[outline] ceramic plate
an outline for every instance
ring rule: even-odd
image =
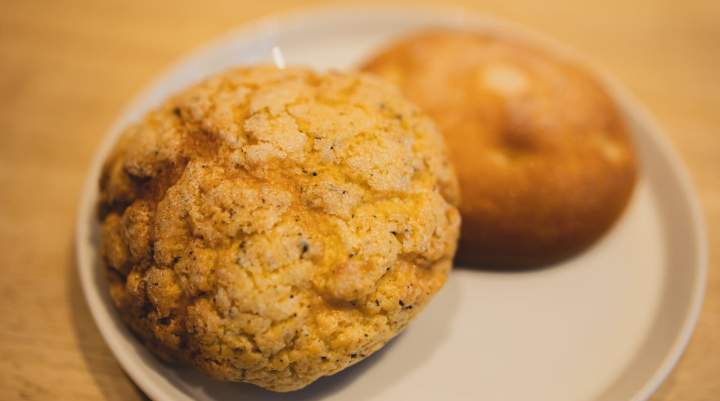
[[[460,26],[472,29],[498,30],[525,38],[566,53],[555,44],[515,26],[454,11],[374,8],[353,8],[315,11],[267,20],[233,33],[194,54],[172,68],[134,101],[113,127],[96,156],[86,184],[78,216],[77,237],[78,267],[85,295],[101,333],[129,376],[154,400],[274,400],[278,399],[369,400],[479,400],[557,401],[646,400],[659,385],[678,359],[690,336],[701,306],[706,272],[706,239],[699,207],[684,168],[655,123],[629,95],[609,79],[603,78],[626,116],[640,157],[641,173],[630,206],[609,234],[587,252],[562,264],[535,272],[501,273],[456,267],[446,286],[409,328],[381,351],[361,363],[334,376],[322,379],[304,390],[289,394],[274,394],[249,385],[215,382],[190,369],[164,365],[147,352],[119,320],[109,299],[98,252],[98,240],[94,209],[100,164],[122,129],[169,95],[208,75],[234,65],[270,61],[273,46],[280,48],[288,64],[304,64],[320,69],[352,67],[370,52],[400,34],[430,26]]]

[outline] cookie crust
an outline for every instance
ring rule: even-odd
[[[165,360],[191,364],[218,379],[249,382],[274,391],[293,391],[360,361],[383,346],[405,326],[444,284],[454,255],[459,229],[457,181],[445,154],[443,141],[431,122],[391,86],[363,74],[319,73],[300,68],[248,67],[225,72],[177,94],[124,133],[105,164],[101,177],[99,215],[103,255],[108,272],[111,296],[121,316],[150,349]]]

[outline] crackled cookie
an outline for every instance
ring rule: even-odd
[[[519,40],[492,33],[445,30],[431,30],[400,40],[367,61],[363,68],[399,85],[404,94],[432,117],[447,140],[450,156],[458,173],[463,202],[460,208],[463,224],[458,254],[460,262],[479,266],[527,268],[547,264],[575,254],[597,240],[617,219],[630,197],[635,182],[636,162],[628,131],[614,103],[598,81],[578,64]]]
[[[99,215],[103,253],[113,301],[124,320],[152,351],[167,360],[191,364],[218,379],[248,382],[275,391],[292,391],[347,367],[374,353],[401,330],[444,284],[456,247],[460,223],[456,178],[446,158],[443,141],[431,121],[386,83],[363,75],[338,73],[318,74],[309,70],[251,67],[227,71],[178,94],[125,131],[106,162],[101,177]]]

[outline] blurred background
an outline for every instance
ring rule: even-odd
[[[82,183],[92,155],[108,127],[134,95],[181,56],[241,24],[265,16],[312,6],[350,4],[343,2],[274,0],[252,1],[232,0],[208,1],[3,0],[0,13],[0,265],[2,269],[0,315],[0,400],[135,400],[143,397],[120,369],[91,320],[78,286],[72,249],[75,212]],[[720,399],[720,265],[720,137],[720,0],[608,0],[602,1],[468,0],[464,1],[397,2],[393,4],[436,4],[451,5],[516,22],[545,33],[575,49],[595,65],[619,79],[656,117],[687,164],[703,204],[710,236],[710,280],[701,320],[685,356],[653,400],[711,401]]]

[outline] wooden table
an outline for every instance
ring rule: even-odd
[[[0,400],[134,400],[144,398],[118,366],[94,325],[80,291],[73,254],[73,226],[79,194],[90,158],[107,128],[131,97],[179,56],[232,28],[254,18],[294,7],[294,1],[177,1],[77,0],[33,1],[9,0],[0,9],[0,264],[3,276],[0,280]],[[720,400],[720,214],[720,3],[716,0],[609,0],[592,2],[517,0],[484,0],[476,4],[460,2],[465,7],[515,21],[547,33],[572,46],[625,83],[658,118],[689,167],[702,201],[709,228],[711,256],[710,280],[700,322],[682,361],[652,400]]]

